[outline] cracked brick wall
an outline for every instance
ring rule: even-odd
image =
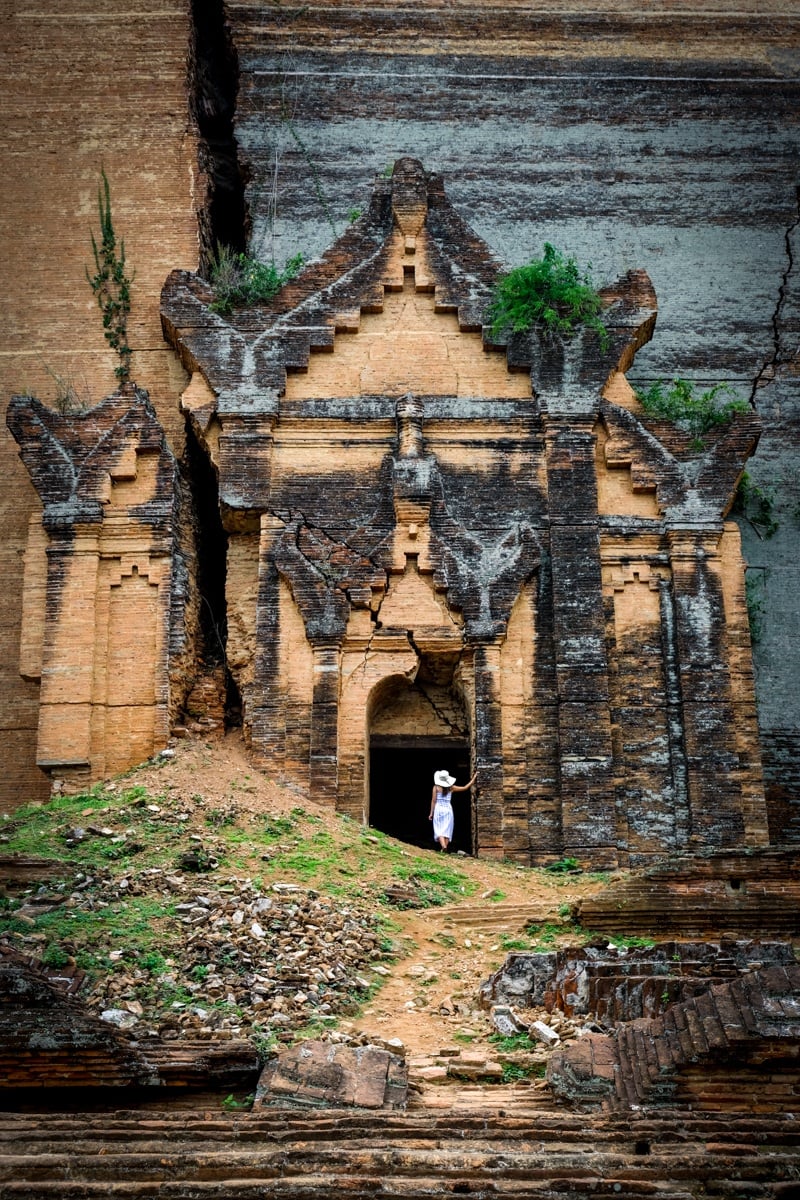
[[[691,6],[603,9],[569,4],[556,18],[541,4],[480,5],[444,12],[421,6],[398,15],[385,3],[363,9],[330,1],[308,12],[233,7],[230,18],[242,81],[235,126],[241,154],[253,176],[248,191],[255,246],[267,247],[280,260],[296,252],[316,254],[346,225],[349,209],[365,208],[372,178],[402,153],[418,153],[444,176],[453,204],[508,264],[527,261],[547,239],[592,263],[595,278],[612,279],[633,265],[647,268],[659,297],[658,337],[638,353],[632,383],[680,374],[706,386],[725,380],[753,402],[764,421],[764,436],[748,471],[757,484],[773,492],[779,531],[770,538],[744,518],[740,522],[758,640],[754,648],[757,695],[773,840],[800,838],[798,644],[791,632],[798,622],[798,400],[796,384],[797,26],[781,4],[738,3],[720,20]],[[616,691],[615,713],[635,716],[624,689]]]
[[[104,15],[77,0],[56,15],[9,5],[4,51],[10,84],[4,103],[9,178],[3,214],[4,340],[0,371],[5,394],[29,387],[48,398],[54,387],[41,362],[86,381],[93,400],[107,393],[111,363],[83,276],[100,163],[111,179],[116,221],[137,272],[133,317],[134,375],[149,393],[178,455],[184,434],[177,400],[186,380],[158,331],[158,291],[169,268],[192,267],[218,231],[234,243],[244,233],[235,195],[239,180],[224,125],[233,118],[231,76],[239,72],[235,130],[240,161],[251,175],[248,195],[255,248],[277,257],[319,253],[346,224],[350,208],[365,208],[372,177],[403,152],[417,152],[444,176],[455,205],[508,264],[528,259],[548,239],[593,263],[597,280],[612,279],[634,265],[647,267],[660,298],[659,337],[639,351],[632,380],[680,372],[704,383],[727,378],[754,396],[766,430],[750,470],[757,482],[776,487],[780,531],[768,540],[743,521],[744,550],[763,612],[756,680],[773,837],[797,836],[797,644],[786,635],[797,621],[795,313],[796,141],[795,25],[780,3],[741,3],[724,20],[683,8],[644,13],[624,3],[611,14],[570,6],[556,21],[539,5],[480,5],[471,10],[317,5],[314,10],[228,4],[231,56],[221,55],[228,82],[222,89],[197,61],[202,37],[190,28],[202,5],[128,4],[124,13]],[[3,432],[2,566],[9,600],[3,611],[0,723],[8,755],[0,805],[10,807],[47,787],[34,766],[38,687],[18,675],[25,542],[36,501],[9,436]],[[523,697],[538,734],[528,737],[518,694],[503,707],[504,740],[517,743],[508,776],[536,773],[543,840],[556,817],[548,697]],[[254,662],[247,646],[256,602],[252,566],[261,533],[248,526],[230,544],[231,644],[245,687]],[[524,605],[539,606],[536,663],[553,661],[557,631],[547,630],[547,591],[563,584],[546,563]],[[652,586],[632,579],[620,590],[603,563],[603,637],[626,639],[624,590]],[[611,716],[635,741],[635,683],[630,673],[613,684]],[[673,760],[673,776],[691,778],[692,762],[681,763],[668,719],[660,735]],[[721,601],[741,624],[742,604],[721,566]],[[601,509],[623,473],[613,468],[599,481]],[[745,734],[728,751],[744,762],[750,717],[742,700]],[[205,201],[209,177],[219,206],[232,193],[225,220]],[[646,492],[626,487],[629,505],[653,505]],[[200,84],[187,88],[187,51]],[[677,695],[681,682],[674,670],[666,685]],[[205,140],[199,155],[195,125]]]
[[[677,849],[764,844],[766,833],[737,531],[724,521],[744,462],[758,441],[756,416],[740,412],[699,450],[668,423],[648,420],[622,372],[653,332],[656,300],[646,273],[632,270],[603,292],[608,343],[586,330],[561,343],[535,332],[494,338],[485,317],[498,263],[450,204],[439,177],[405,157],[376,182],[368,211],[270,304],[217,313],[203,278],[176,270],[164,285],[164,331],[192,376],[182,401],[199,442],[215,466],[232,570],[232,669],[242,697],[245,733],[258,760],[359,821],[370,819],[369,751],[389,738],[410,752],[444,742],[468,743],[478,782],[473,800],[473,850],[484,855],[542,863],[569,853],[594,866],[644,862]]]

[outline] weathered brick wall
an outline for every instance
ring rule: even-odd
[[[113,218],[135,276],[129,327],[135,379],[148,390],[176,454],[181,455],[184,428],[177,401],[184,378],[179,364],[162,339],[157,303],[164,277],[174,267],[197,265],[196,209],[203,193],[187,100],[188,6],[183,0],[137,0],[110,8],[81,0],[54,5],[1,1],[3,35],[0,53],[4,83],[0,104],[5,188],[0,213],[0,275],[3,279],[0,368],[3,415],[10,394],[30,390],[51,403],[57,390],[49,370],[74,383],[80,395],[95,403],[114,390],[114,357],[104,342],[99,311],[85,279],[84,266],[91,262],[90,229],[97,230],[97,189],[102,166],[110,180]],[[29,514],[37,510],[37,498],[4,420],[0,422],[0,556],[4,601],[0,618],[0,741],[4,747],[0,810],[48,793],[47,780],[34,765],[39,688],[19,677],[22,572]]]
[[[641,862],[684,846],[699,849],[766,842],[766,822],[754,725],[743,718],[754,703],[743,609],[743,573],[735,528],[723,524],[741,468],[758,441],[758,418],[739,411],[698,448],[678,428],[646,416],[630,388],[615,377],[652,333],[656,302],[646,273],[631,271],[603,293],[607,340],[585,330],[564,342],[533,333],[495,337],[485,319],[497,262],[448,202],[439,177],[407,157],[376,183],[368,212],[272,302],[217,313],[208,284],[192,273],[173,271],[163,291],[164,331],[193,374],[183,400],[199,441],[217,469],[234,586],[232,670],[241,690],[245,732],[259,761],[309,786],[316,799],[368,820],[370,737],[400,739],[406,751],[448,737],[469,750],[477,778],[472,845],[479,854],[541,862],[567,854],[600,866]]]
[[[778,0],[742,0],[721,19],[688,3],[641,7],[624,0],[592,10],[577,2],[562,6],[556,19],[542,3],[349,7],[333,1],[308,8],[232,2],[227,7],[241,74],[237,128],[241,156],[252,170],[253,246],[281,260],[293,252],[318,253],[347,222],[349,208],[364,207],[372,177],[403,152],[417,153],[444,175],[451,199],[507,262],[523,261],[548,239],[593,262],[596,279],[612,279],[632,265],[647,267],[660,298],[659,336],[636,360],[640,378],[682,372],[702,382],[727,378],[755,397],[768,425],[752,473],[762,482],[777,484],[780,532],[767,542],[744,523],[745,552],[757,583],[763,583],[763,634],[756,648],[761,729],[781,742],[775,786],[797,776],[799,644],[786,636],[797,621],[796,486],[795,271],[797,83],[793,81],[798,22]],[[140,0],[107,14],[85,0],[71,0],[57,9],[2,0],[4,95],[0,102],[7,167],[0,231],[4,321],[0,377],[3,395],[28,387],[51,399],[55,388],[43,364],[87,387],[93,401],[111,391],[113,365],[84,276],[101,164],[111,180],[115,220],[136,273],[131,329],[135,377],[149,391],[177,452],[183,432],[176,401],[184,375],[161,338],[155,301],[168,269],[197,263],[197,210],[205,195],[185,89],[190,23],[187,0]],[[0,621],[0,729],[8,754],[0,804],[8,807],[45,786],[33,763],[38,689],[17,674],[26,519],[37,503],[8,434],[2,429],[1,562],[7,600]],[[771,822],[778,837],[795,812],[796,795],[784,796]]]
[[[502,259],[513,265],[539,253],[546,239],[593,263],[594,278],[609,281],[634,265],[648,270],[659,298],[658,336],[638,354],[633,380],[681,374],[704,386],[726,379],[755,403],[766,424],[757,456],[748,469],[757,482],[774,490],[780,530],[767,541],[745,520],[741,523],[754,603],[762,609],[755,654],[760,726],[768,742],[781,741],[770,793],[782,799],[772,814],[773,837],[796,836],[797,787],[786,797],[786,780],[796,780],[800,761],[800,643],[792,633],[798,622],[798,398],[795,368],[797,343],[797,19],[779,0],[741,0],[721,16],[691,2],[663,4],[560,5],[557,16],[543,3],[396,6],[387,2],[364,7],[328,0],[309,9],[243,4],[228,6],[242,75],[236,130],[242,156],[252,171],[253,246],[282,260],[295,252],[316,255],[346,225],[350,208],[365,208],[372,179],[401,153],[415,154],[443,174],[449,197]]]

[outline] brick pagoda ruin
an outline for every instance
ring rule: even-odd
[[[468,820],[470,851],[536,865],[571,856],[594,866],[634,865],[679,852],[764,845],[768,840],[738,528],[725,519],[760,428],[755,414],[737,413],[698,450],[678,428],[646,417],[624,374],[655,328],[656,298],[648,276],[633,270],[602,292],[609,344],[587,329],[562,342],[531,333],[493,339],[486,312],[501,265],[449,203],[439,178],[408,157],[377,181],[369,210],[270,304],[217,313],[210,285],[192,272],[173,271],[161,296],[163,331],[191,377],[180,403],[216,478],[225,545],[226,665],[241,698],[244,732],[257,762],[356,820],[376,823],[377,781],[437,762],[477,776]],[[29,398],[15,397],[8,419],[44,508],[32,521],[26,563],[22,673],[41,682],[38,764],[61,779],[99,778],[163,748],[185,693],[187,572],[174,464],[146,397],[129,386],[83,416],[56,415]]]

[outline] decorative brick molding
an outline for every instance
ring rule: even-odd
[[[754,712],[742,564],[735,528],[724,523],[742,466],[759,439],[756,416],[741,413],[698,458],[681,434],[646,421],[623,374],[653,332],[657,302],[646,273],[633,270],[602,293],[608,345],[585,328],[563,342],[528,333],[493,342],[485,317],[499,262],[450,205],[439,178],[411,159],[400,159],[391,177],[377,179],[369,211],[267,306],[252,306],[219,316],[209,284],[188,272],[173,272],[162,293],[164,331],[192,377],[182,404],[218,475],[220,507],[228,538],[229,661],[243,697],[245,731],[258,758],[358,820],[368,817],[370,722],[378,710],[386,733],[391,693],[436,679],[460,712],[478,777],[472,837],[476,852],[531,863],[572,855],[593,866],[641,862],[682,849],[764,843],[767,835]]]
[[[41,681],[37,764],[49,773],[75,785],[131,767],[165,745],[169,734],[170,664],[182,651],[185,589],[176,548],[178,495],[176,465],[146,393],[129,383],[91,410],[64,416],[28,396],[12,397],[7,420],[43,505],[42,517],[32,519],[25,565],[25,599],[21,645],[21,670],[25,677]]]

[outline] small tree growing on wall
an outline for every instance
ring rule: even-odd
[[[114,372],[119,382],[129,381],[132,352],[128,343],[127,321],[130,310],[130,291],[133,280],[126,272],[124,240],[118,243],[112,219],[109,182],[104,168],[101,173],[101,184],[98,190],[98,206],[100,225],[100,241],[91,232],[91,238],[95,267],[94,275],[86,268],[86,276],[101,311],[105,339],[120,359]]]
[[[589,274],[580,270],[574,257],[567,256],[549,243],[545,243],[543,256],[500,276],[491,297],[488,313],[493,337],[536,329],[548,337],[570,337],[580,325],[585,326],[597,332],[603,349],[609,344],[608,332],[599,315],[602,309],[602,299],[592,284]]]

